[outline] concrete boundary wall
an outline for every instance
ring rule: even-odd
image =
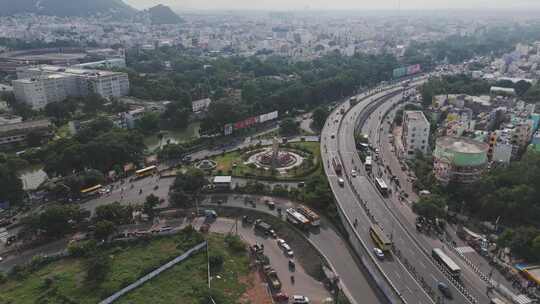
[[[194,254],[199,252],[199,251],[207,246],[207,242],[205,241],[190,249],[183,254],[166,263],[155,270],[144,276],[138,279],[138,280],[115,293],[99,303],[100,304],[107,304],[112,303],[124,295],[133,290],[139,287],[148,281],[152,279],[160,274],[164,271],[172,267],[186,259],[190,257]]]

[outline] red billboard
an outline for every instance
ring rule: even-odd
[[[254,116],[256,117],[250,117],[244,120],[234,123],[234,129],[237,130],[247,128],[253,125],[258,123],[259,119],[259,116]]]

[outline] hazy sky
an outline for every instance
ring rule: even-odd
[[[312,9],[397,9],[400,1],[402,9],[443,9],[447,8],[456,9],[481,9],[485,8],[494,9],[504,9],[508,8],[519,9],[540,9],[540,0],[123,0],[127,3],[139,9],[155,5],[161,3],[175,8],[196,9],[271,9],[269,10],[303,9],[307,8]]]

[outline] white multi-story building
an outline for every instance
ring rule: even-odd
[[[416,152],[427,153],[429,149],[429,136],[430,126],[429,122],[421,111],[405,111],[403,115],[403,124],[402,140],[405,158],[414,158]]]
[[[126,73],[96,70],[78,69],[55,66],[46,66],[31,67],[16,71],[19,79],[13,81],[14,92],[16,99],[29,105],[34,109],[43,109],[48,103],[61,101],[70,96],[86,96],[93,93],[106,98],[124,96],[129,93],[129,80]]]
[[[195,113],[201,112],[207,110],[211,102],[211,100],[210,98],[207,98],[198,100],[192,102],[192,111]]]
[[[69,96],[77,96],[76,81],[74,76],[58,74],[52,74],[48,75],[43,75],[36,78],[25,78],[12,81],[15,96],[17,101],[24,102],[34,109],[43,109],[48,103],[57,102],[64,100]]]
[[[507,142],[497,142],[493,148],[493,152],[492,161],[506,164],[510,163],[510,161],[512,157],[513,146],[511,143]]]

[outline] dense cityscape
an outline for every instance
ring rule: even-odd
[[[0,64],[0,304],[17,303],[295,303],[408,303],[519,304],[540,303],[540,108],[540,23],[535,6],[528,11],[492,7],[484,9],[423,9],[367,10],[280,9],[272,10],[218,10],[171,7],[157,1],[56,0],[0,2]]]

